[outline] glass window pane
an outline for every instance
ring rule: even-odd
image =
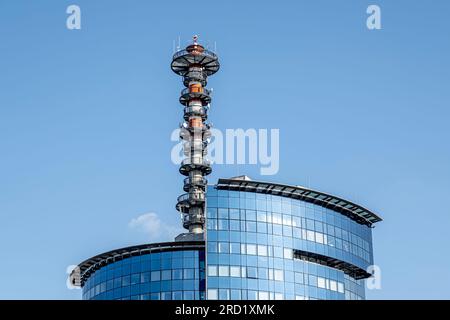
[[[164,280],[171,280],[171,270],[163,270],[161,273],[161,279]]]
[[[284,248],[284,258],[287,259],[292,259],[293,257],[293,250],[289,248]]]
[[[267,221],[266,212],[258,211],[257,212],[257,221],[260,222],[265,222]]]
[[[250,255],[256,255],[256,245],[252,244],[247,244],[247,254]]]
[[[268,279],[268,269],[266,268],[258,268],[258,278],[261,279]]]
[[[333,280],[330,280],[330,290],[335,291],[337,291],[337,282]]]
[[[258,222],[257,225],[257,232],[260,233],[267,233],[267,224],[262,222]]]
[[[213,241],[209,242],[208,243],[208,252],[215,253],[217,252],[217,242],[211,242]]]
[[[268,292],[260,291],[259,294],[259,300],[269,300],[269,296]]]
[[[247,278],[252,278],[256,279],[257,277],[257,268],[255,267],[247,267]]]
[[[186,279],[194,279],[194,269],[188,268],[189,269],[184,269],[183,271],[184,273],[183,278]]]
[[[292,225],[291,216],[289,215],[285,215],[287,214],[283,215],[283,225],[290,226]]]
[[[218,218],[221,219],[228,219],[228,209],[220,208],[218,210]]]
[[[258,291],[249,290],[248,293],[248,295],[247,299],[250,300],[257,300],[258,298]]]
[[[223,219],[219,219],[218,222],[218,230],[228,230],[229,228],[229,220]]]
[[[231,300],[241,300],[241,290],[235,289],[231,289]]]
[[[307,230],[307,240],[310,241],[315,241],[314,232],[314,231]]]
[[[323,244],[324,242],[324,238],[322,233],[316,232],[315,234],[316,242]]]
[[[216,289],[208,289],[208,292],[207,293],[208,299],[213,300],[217,300],[218,298],[218,290]]]
[[[216,276],[218,275],[217,266],[213,265],[209,265],[208,268],[208,276]]]
[[[144,272],[146,273],[142,273],[141,276],[141,283],[145,283],[150,281],[150,272]]]
[[[317,280],[318,280],[317,283],[318,281],[317,286],[320,288],[326,288],[325,283],[325,279],[321,277],[318,277]]]
[[[272,218],[272,222],[275,224],[282,224],[282,218],[281,214],[279,214],[273,213]]]
[[[134,273],[136,274],[132,274],[131,277],[131,284],[134,285],[132,284],[136,284],[140,283],[140,274],[138,273]]]
[[[230,276],[233,277],[240,277],[240,273],[241,267],[237,266],[231,266],[230,269]]]
[[[223,276],[228,277],[229,275],[229,266],[219,266],[219,276]]]
[[[246,226],[246,231],[249,232],[256,232],[256,222],[247,221]]]
[[[210,208],[210,206],[207,210],[207,217],[210,218],[217,218],[217,209],[215,208]]]
[[[230,230],[235,231],[240,231],[240,221],[238,220],[230,220],[229,223]]]
[[[219,245],[219,253],[229,253],[229,250],[230,246],[228,242],[220,242]]]
[[[295,275],[295,283],[302,284],[303,284],[304,280],[303,279],[303,273],[296,272]]]
[[[235,254],[239,254],[240,252],[240,244],[238,243],[230,243],[230,253]]]
[[[263,245],[258,245],[258,255],[261,256],[267,256],[267,246]]]
[[[230,298],[229,293],[229,289],[219,289],[219,300],[229,300]]]
[[[240,218],[239,210],[237,209],[229,209],[229,218],[232,219],[239,220]]]
[[[281,247],[273,247],[273,253],[274,257],[279,258],[283,258],[283,248]]]
[[[172,270],[172,279],[175,280],[181,280],[183,276],[183,270],[181,269],[174,269],[176,270]]]
[[[246,220],[249,221],[256,221],[256,211],[252,210],[246,210]]]
[[[274,272],[274,279],[277,281],[283,281],[283,270],[281,270],[275,269]]]

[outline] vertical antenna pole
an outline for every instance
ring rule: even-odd
[[[186,157],[182,162],[179,170],[181,174],[185,176],[183,189],[186,193],[178,197],[176,208],[183,215],[183,227],[193,234],[204,234],[206,192],[207,184],[206,176],[210,174],[212,170],[210,163],[206,158],[207,154],[207,146],[211,138],[210,125],[206,121],[208,117],[208,106],[211,101],[211,92],[206,88],[208,76],[212,75],[219,70],[220,65],[216,54],[204,48],[198,41],[199,36],[195,35],[191,44],[187,46],[185,50],[177,50],[173,57],[171,67],[174,72],[183,77],[183,83],[186,88],[181,91],[180,103],[184,106],[183,122],[181,127],[180,137],[184,142],[183,152]]]

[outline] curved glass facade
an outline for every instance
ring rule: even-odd
[[[371,224],[382,219],[365,209],[342,199],[303,188],[255,182],[237,182],[231,179],[221,179],[216,186],[208,186],[206,202],[206,226],[205,241],[192,239],[192,234],[184,234],[175,242],[143,245],[119,249],[96,256],[80,264],[80,271],[83,300],[189,300],[210,299],[230,300],[315,299],[365,299],[365,279],[371,275],[365,270],[373,264]],[[281,196],[279,190],[289,188]],[[306,197],[312,195],[313,199]]]
[[[205,278],[204,271],[205,262],[203,250],[181,250],[152,253],[126,258],[119,261],[110,263],[94,272],[83,285],[83,299],[90,300],[191,300],[205,299]]]
[[[365,299],[364,280],[358,280],[333,267],[298,259],[296,252],[306,252],[332,258],[366,270],[372,263],[371,229],[366,225],[360,224],[338,212],[304,201],[281,196],[240,191],[217,190],[209,186],[207,194],[207,295],[209,299]]]

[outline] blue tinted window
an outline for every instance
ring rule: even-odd
[[[344,289],[348,291],[345,298],[364,298],[364,288],[362,284],[352,286],[345,282],[354,281],[345,279],[342,271],[323,266],[318,267],[311,263],[294,259],[293,248],[327,255],[339,259],[348,259],[353,263],[358,263],[370,256],[370,230],[366,232],[367,227],[361,226],[341,214],[314,204],[278,196],[259,194],[248,192],[233,192],[233,196],[221,201],[222,205],[229,204],[237,207],[238,199],[241,210],[230,208],[220,216],[223,221],[219,222],[219,233],[208,227],[208,241],[219,241],[219,246],[208,245],[208,263],[223,266],[230,265],[229,273],[223,274],[215,280],[213,276],[209,277],[208,288],[216,291],[217,299],[222,289],[222,299],[266,298],[275,299],[284,298],[288,299],[305,298],[336,297],[344,298]],[[340,228],[340,240],[336,241],[334,224]],[[334,290],[330,289],[330,280],[334,274],[339,277],[333,285]],[[310,276],[317,277],[310,280],[316,283],[306,288],[304,284],[309,282]],[[222,193],[223,198],[227,198],[226,193]],[[270,281],[275,283],[269,286]]]

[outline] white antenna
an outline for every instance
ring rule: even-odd
[[[215,40],[214,43],[214,52],[217,53],[217,44]]]
[[[181,42],[180,35],[178,37],[178,42],[177,51],[179,51],[181,47],[181,43],[179,42]]]

